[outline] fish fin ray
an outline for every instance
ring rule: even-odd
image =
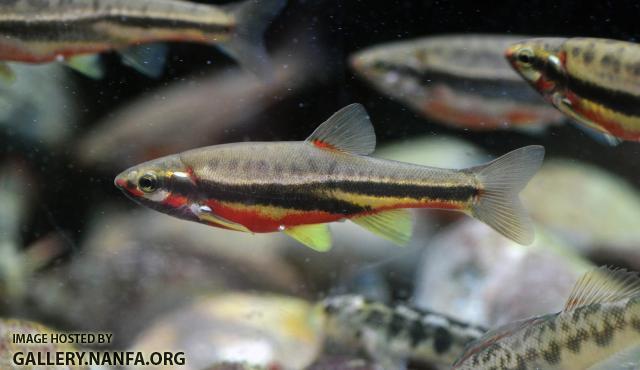
[[[533,317],[513,322],[512,322],[489,331],[479,338],[469,343],[461,356],[453,364],[454,367],[462,363],[467,359],[475,354],[480,353],[493,344],[501,340],[501,339],[519,331],[528,326],[546,319],[543,317]]]
[[[236,60],[244,67],[261,78],[267,80],[271,79],[273,74],[273,67],[267,54],[263,39],[263,35],[271,22],[280,12],[286,4],[286,0],[247,0],[239,4],[233,4],[225,6],[228,11],[235,16],[237,25],[234,33],[229,40],[216,44],[221,50]]]
[[[541,166],[545,151],[543,146],[532,145],[515,150],[485,165],[473,168],[473,170],[481,184],[482,190],[476,202],[471,206],[471,214],[479,220],[485,223],[503,235],[523,245],[528,245],[532,243],[535,235],[531,220],[520,201],[518,195]]]
[[[355,103],[347,106],[335,113],[315,130],[306,140],[308,142],[319,147],[326,147],[354,154],[363,155],[369,155],[375,150],[376,142],[376,136],[368,115],[364,107],[360,104]]]
[[[143,44],[118,51],[124,64],[149,77],[154,78],[159,78],[163,74],[166,62],[166,56],[168,52],[168,47],[166,44],[158,43],[154,43],[150,44]]]
[[[332,244],[331,235],[328,226],[325,224],[313,224],[311,225],[304,225],[288,228],[284,230],[286,234],[303,244],[318,252],[325,252],[329,250]]]
[[[104,66],[101,59],[99,54],[89,54],[85,55],[80,55],[68,58],[64,63],[70,68],[84,75],[93,79],[102,79],[105,73]]]
[[[580,116],[574,112],[571,106],[571,102],[557,94],[552,97],[555,106],[563,113],[570,117],[569,123],[581,130],[585,134],[601,144],[611,146],[616,146],[622,143],[623,140],[613,135],[601,126],[594,122],[584,117]]]
[[[614,302],[630,298],[634,296],[640,295],[640,277],[637,273],[623,269],[616,269],[605,266],[602,266],[584,274],[575,284],[566,302],[563,310],[568,311],[580,306],[601,303]]]
[[[200,220],[209,223],[220,225],[231,230],[252,233],[249,229],[243,225],[227,219],[214,213],[209,207],[205,207],[199,206],[197,210],[194,212]]]
[[[355,217],[350,220],[371,232],[398,245],[405,245],[410,241],[413,229],[413,220],[412,215],[407,209],[396,209],[364,216]]]
[[[0,62],[0,80],[1,80],[5,83],[10,85],[14,83],[16,78],[15,74],[12,68],[8,64],[4,62]]]

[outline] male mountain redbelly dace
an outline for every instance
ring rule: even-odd
[[[108,51],[119,51],[125,63],[148,75],[155,77],[161,74],[167,48],[162,42],[178,41],[215,44],[250,70],[261,75],[269,75],[270,69],[262,41],[262,34],[270,22],[285,5],[286,0],[250,0],[222,6],[209,5],[179,0],[0,0],[0,76],[9,78],[13,76],[9,66],[1,62],[46,63],[59,60],[91,77],[100,78],[103,72],[97,53]]]
[[[257,233],[282,231],[308,246],[318,250],[327,250],[332,245],[327,223],[348,219],[380,236],[399,244],[408,243],[412,232],[411,214],[404,208],[435,208],[462,211],[484,222],[502,234],[522,244],[530,244],[535,236],[532,225],[517,195],[539,168],[544,156],[544,147],[528,146],[509,153],[485,165],[462,170],[440,169],[368,157],[374,150],[376,139],[369,117],[361,104],[352,104],[339,111],[318,127],[305,142],[255,142],[227,144],[200,148],[160,158],[133,167],[116,176],[115,183],[125,194],[138,203],[179,218],[233,230]]]

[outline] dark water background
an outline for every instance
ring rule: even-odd
[[[338,109],[352,102],[360,102],[369,110],[380,143],[423,135],[447,134],[470,140],[496,155],[527,144],[543,144],[547,149],[549,157],[566,156],[597,164],[623,176],[640,187],[640,144],[626,143],[614,148],[600,145],[571,126],[554,127],[540,137],[508,132],[473,133],[451,129],[428,122],[401,105],[388,99],[355,77],[346,64],[347,55],[364,47],[389,41],[446,33],[507,33],[531,35],[600,37],[634,41],[640,41],[640,2],[634,1],[344,1],[290,1],[283,14],[275,20],[266,36],[270,49],[291,38],[291,30],[300,29],[300,43],[312,43],[316,49],[324,48],[327,61],[320,80],[302,93],[283,100],[242,128],[227,132],[221,142],[242,141],[302,140],[320,123]],[[36,205],[29,222],[22,227],[25,245],[54,229],[67,235],[69,244],[75,248],[80,244],[88,217],[110,202],[128,202],[111,183],[116,173],[107,173],[81,167],[74,157],[72,143],[54,152],[0,133],[0,159],[22,157],[36,177],[32,187],[24,190],[37,194]],[[114,54],[105,55],[108,67],[106,79],[96,82],[79,75],[73,76],[79,83],[78,95],[83,112],[77,135],[87,130],[98,119],[139,95],[184,77],[235,63],[211,46],[191,44],[171,44],[168,67],[162,79],[152,80],[122,65]],[[187,131],[189,122],[182,122]]]

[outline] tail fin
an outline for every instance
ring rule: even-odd
[[[532,145],[515,150],[485,165],[472,169],[483,186],[483,192],[471,209],[472,215],[505,236],[523,245],[528,245],[532,243],[534,238],[534,230],[529,217],[519,199],[518,195],[541,166],[545,151],[543,146]]]
[[[271,78],[272,68],[264,46],[263,38],[263,34],[272,20],[278,15],[286,3],[286,0],[247,0],[239,4],[233,4],[226,8],[235,16],[237,25],[235,32],[229,40],[218,45],[226,53],[235,59],[247,69],[262,78],[267,79]]]

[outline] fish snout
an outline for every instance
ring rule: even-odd
[[[114,180],[114,185],[118,188],[123,191],[129,191],[136,188],[135,180],[137,171],[126,170],[117,175]]]

